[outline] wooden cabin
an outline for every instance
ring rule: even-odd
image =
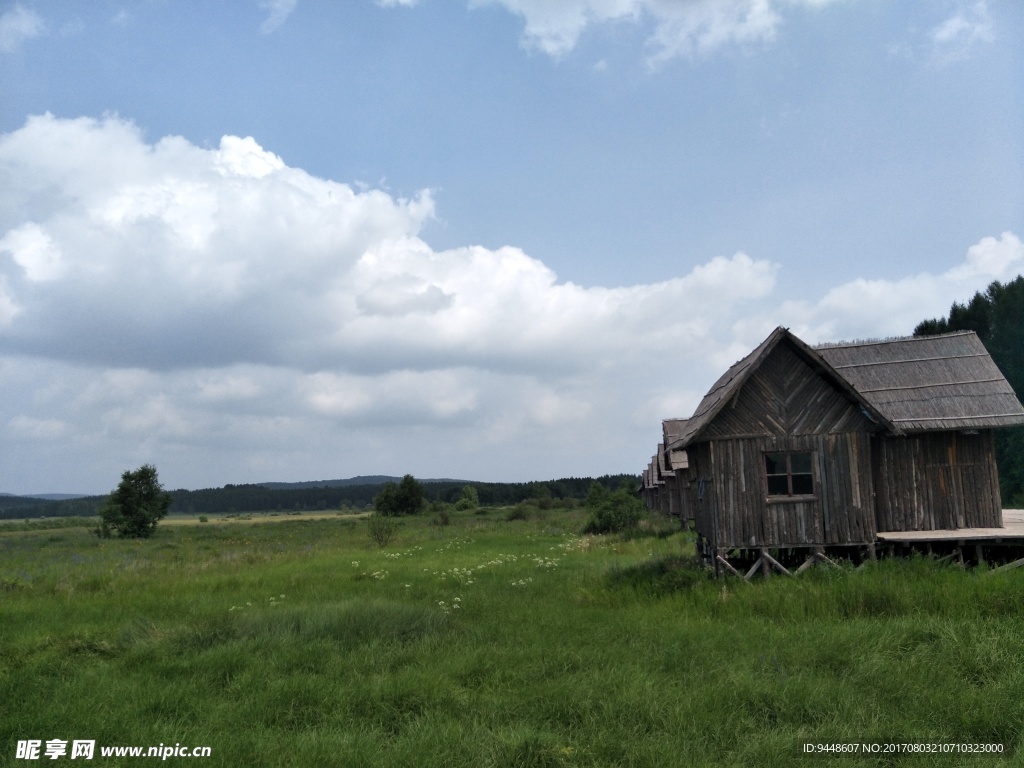
[[[701,552],[712,562],[729,551],[812,548],[873,545],[878,531],[1000,526],[1002,519],[991,429],[1024,423],[1024,409],[974,333],[810,347],[784,328],[778,328],[746,357],[732,366],[711,388],[668,451],[686,451],[690,499]]]
[[[679,518],[681,526],[685,527],[693,517],[692,504],[688,504],[690,479],[687,472],[689,466],[686,451],[681,449],[673,450],[665,448],[660,454],[666,485],[666,490],[669,496],[669,515]],[[676,442],[682,437],[687,419],[666,419],[662,421],[663,431],[663,446],[668,446]]]

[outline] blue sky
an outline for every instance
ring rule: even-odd
[[[68,3],[26,0],[0,4],[0,432],[0,491],[109,491],[122,471],[152,461],[168,488],[387,473],[510,481],[640,470],[653,450],[663,417],[686,416],[719,373],[782,323],[810,342],[902,334],[989,284],[1024,272],[1024,8],[1016,0],[893,2],[878,0],[472,0]]]

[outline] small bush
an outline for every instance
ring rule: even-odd
[[[673,555],[629,567],[612,569],[607,576],[609,585],[615,588],[629,587],[641,593],[653,595],[662,595],[689,590],[709,579],[709,572],[696,557]]]
[[[451,521],[451,517],[452,505],[441,501],[434,501],[429,506],[428,511],[434,515],[433,523],[436,525],[444,527],[449,525]]]
[[[537,509],[526,502],[521,502],[509,510],[505,517],[506,521],[520,521],[527,520],[531,517],[531,513]]]
[[[209,518],[205,515],[200,515],[198,519],[199,523],[207,523]]]
[[[367,529],[372,542],[382,548],[386,547],[392,540],[400,527],[400,524],[390,516],[379,514],[381,513],[373,513],[367,517]]]
[[[615,492],[609,492],[598,483],[593,483],[584,505],[590,510],[590,516],[583,530],[585,534],[617,533],[635,528],[643,517],[644,509],[640,500],[623,487]]]

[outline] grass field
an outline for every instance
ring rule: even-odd
[[[452,766],[943,765],[1017,765],[1024,714],[1024,572],[967,571],[922,559],[878,562],[864,568],[814,569],[794,580],[776,576],[766,582],[715,581],[694,565],[690,535],[652,529],[632,538],[582,537],[583,511],[531,510],[526,520],[510,520],[506,510],[454,514],[448,527],[409,519],[385,550],[371,545],[365,520],[335,515],[313,520],[281,516],[256,526],[238,520],[162,525],[150,542],[99,540],[85,527],[0,527],[0,765],[79,764],[69,759],[16,760],[18,740],[96,740],[95,765],[311,766]],[[1001,743],[1002,756],[802,756],[804,743]],[[162,745],[210,746],[208,759],[100,757],[100,746]]]

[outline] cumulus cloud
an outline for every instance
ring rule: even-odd
[[[779,316],[807,341],[826,341],[844,338],[863,338],[906,335],[922,320],[946,314],[953,300],[964,301],[996,280],[1004,282],[1024,273],[1024,243],[1013,232],[1003,232],[1000,237],[986,237],[968,248],[963,262],[941,273],[922,273],[895,280],[874,280],[861,278],[830,290],[816,302],[789,301],[780,308]]]
[[[95,364],[169,369],[244,363],[359,372],[463,366],[577,370],[609,346],[627,351],[703,321],[672,311],[682,305],[711,310],[770,292],[776,267],[742,254],[714,259],[685,276],[655,285],[588,289],[559,281],[550,268],[516,248],[464,247],[436,253],[417,233],[435,207],[429,191],[407,200],[318,178],[291,167],[250,138],[224,137],[216,149],[202,149],[174,136],[149,145],[131,124],[117,118],[65,120],[43,115],[0,139],[0,167],[12,182],[6,221],[0,216],[0,260],[5,306],[0,350]]]
[[[645,23],[654,26],[648,42],[652,52],[649,61],[656,64],[680,55],[707,54],[728,45],[771,42],[782,22],[784,10],[797,6],[820,7],[836,0],[471,0],[471,6],[499,5],[524,18],[524,43],[557,58],[571,52],[588,26],[612,23]]]
[[[23,41],[40,36],[45,30],[45,24],[41,16],[34,11],[26,8],[19,4],[0,15],[0,53],[10,53],[16,50]]]
[[[419,234],[436,207],[429,190],[405,199],[312,176],[246,137],[224,137],[216,148],[200,148],[177,136],[148,142],[133,124],[117,117],[65,120],[44,114],[0,138],[0,387],[0,439],[7,441],[0,478],[31,477],[34,464],[69,468],[59,490],[104,491],[90,477],[115,477],[126,467],[154,460],[171,486],[391,472],[515,479],[626,470],[622,456],[647,457],[661,417],[686,415],[718,373],[782,323],[811,341],[903,333],[992,281],[1009,279],[1024,268],[1024,246],[1013,232],[983,239],[947,270],[891,280],[858,280],[833,288],[816,300],[777,296],[776,279],[784,267],[743,253],[713,257],[668,281],[620,287],[584,287],[560,280],[548,266],[515,247],[433,249]]]

